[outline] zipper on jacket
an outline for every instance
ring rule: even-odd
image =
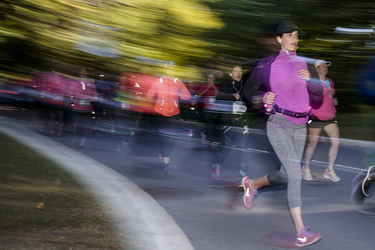
[[[240,100],[241,102],[242,100],[240,93],[241,89],[242,91],[242,79],[238,82],[240,82],[240,90],[238,90],[235,86],[235,82],[233,79],[233,87],[237,92],[240,96]]]
[[[176,100],[174,100],[174,103],[177,108],[178,106]]]
[[[160,111],[161,110],[163,109],[164,100],[162,100],[161,105]]]

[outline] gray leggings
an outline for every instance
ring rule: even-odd
[[[287,189],[287,193],[289,205],[290,208],[302,207],[301,194],[301,161],[306,140],[306,124],[298,125],[290,121],[283,116],[278,114],[271,114],[267,123],[267,136],[282,165],[279,171],[275,171],[268,174],[267,177],[268,182],[272,185],[284,183],[288,183]]]

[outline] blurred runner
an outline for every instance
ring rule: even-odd
[[[203,111],[204,121],[206,125],[205,134],[203,131],[202,137],[206,136],[205,137],[209,142],[214,143],[218,142],[218,137],[215,132],[217,131],[215,127],[221,115],[214,110],[216,98],[220,88],[220,86],[215,84],[215,76],[213,73],[209,73],[207,77],[207,83],[202,86],[198,92],[198,97],[204,97],[203,104]]]
[[[193,137],[194,135],[194,131],[196,126],[195,124],[200,120],[200,115],[198,107],[197,92],[196,87],[197,89],[196,83],[195,83],[191,81],[185,81],[182,83],[184,83],[192,98],[189,100],[185,100],[181,99],[180,102],[180,116],[184,123],[183,128],[184,126],[185,134],[189,137]]]
[[[305,164],[302,168],[302,174],[304,179],[309,181],[313,179],[310,168],[310,162],[314,154],[322,128],[327,133],[331,141],[331,146],[328,155],[329,157],[328,166],[323,175],[324,178],[329,179],[334,182],[340,181],[340,177],[338,177],[333,168],[338,154],[339,146],[339,129],[337,123],[335,106],[338,106],[338,101],[335,95],[334,82],[326,76],[328,72],[328,67],[332,63],[324,60],[319,60],[314,63],[323,87],[323,100],[317,106],[313,101],[311,104],[311,108],[309,116],[310,118],[307,125],[309,138],[307,147],[305,153]]]
[[[155,117],[155,126],[159,134],[160,153],[162,161],[162,166],[168,175],[172,174],[174,170],[170,162],[171,153],[176,139],[175,139],[178,134],[180,123],[180,112],[179,99],[190,100],[191,96],[185,85],[175,77],[176,66],[173,62],[165,63],[164,70],[166,75],[156,80],[148,91],[147,96],[150,99],[156,97],[156,101],[154,109],[157,114]]]
[[[367,169],[367,172],[365,177],[362,182],[362,184],[361,186],[363,195],[369,198],[372,194],[374,190],[374,187],[370,188],[375,180],[375,166],[371,166],[371,167]]]
[[[361,212],[366,214],[373,215],[375,212],[374,207],[374,203],[370,201],[366,203],[372,196],[375,190],[375,165],[374,165],[360,172],[352,181],[351,201],[355,208]]]
[[[259,188],[266,186],[287,183],[287,195],[291,215],[296,231],[295,246],[302,247],[310,245],[318,241],[322,238],[321,234],[309,232],[309,227],[305,227],[302,216],[301,181],[301,161],[306,139],[306,125],[310,103],[309,97],[318,100],[322,97],[322,85],[311,80],[311,75],[307,68],[306,60],[297,56],[296,51],[298,47],[299,35],[304,35],[304,31],[298,28],[296,24],[290,21],[280,23],[276,31],[276,39],[281,47],[278,55],[261,60],[253,71],[245,87],[245,93],[249,101],[253,100],[254,96],[262,97],[266,110],[270,115],[267,122],[267,136],[274,150],[282,165],[279,171],[271,172],[257,179],[251,179],[246,176],[241,180],[244,191],[244,203],[247,208],[252,208],[254,198],[257,194]]]
[[[245,115],[247,108],[246,104],[244,103],[245,99],[243,90],[242,73],[242,68],[239,66],[235,66],[229,74],[231,76],[231,80],[229,80],[223,84],[217,96],[215,108],[221,110],[222,112],[220,120],[220,125],[221,145],[216,152],[216,161],[213,167],[213,173],[212,175],[214,180],[220,180],[221,172],[221,165],[227,157],[230,151],[229,151],[231,147],[236,146],[237,152],[239,172],[241,176],[245,176],[247,172],[247,154],[246,150],[248,139],[248,133],[249,129],[246,122]]]
[[[363,162],[368,167],[362,170],[352,181],[351,186],[352,186],[351,197],[351,202],[359,212],[369,215],[375,215],[375,209],[374,205],[372,196],[375,190],[375,148],[370,149],[365,151]]]
[[[95,86],[98,96],[98,100],[94,104],[94,109],[96,118],[102,120],[101,125],[102,126],[105,124],[112,132],[116,132],[114,127],[115,123],[115,108],[113,100],[114,96],[115,83],[108,80],[110,79],[109,75],[101,71],[100,71],[94,76],[96,77],[94,81]]]
[[[73,142],[72,147],[82,152],[88,136],[91,132],[94,121],[93,116],[93,102],[97,101],[98,97],[95,85],[92,79],[88,78],[87,70],[83,69],[80,72],[80,81],[73,81],[71,85],[69,90],[69,94],[71,98],[71,103],[73,111],[73,119],[76,131],[76,136]]]
[[[131,110],[133,101],[132,98],[133,97],[130,85],[129,87],[130,82],[125,74],[124,74],[119,77],[119,82],[114,91],[115,111],[116,132],[120,134],[118,137],[118,142],[117,151],[121,151],[124,149],[129,152],[132,151],[133,146],[135,138],[135,133],[138,129],[138,120],[142,114]]]
[[[38,72],[35,77],[33,81],[35,87],[33,88],[37,91],[37,95],[35,97],[35,101],[41,105],[39,105],[40,111],[43,115],[41,130],[51,135],[56,135],[59,139],[63,133],[64,125],[65,111],[70,110],[70,104],[67,100],[67,92],[70,86],[71,80],[57,73],[53,72]]]

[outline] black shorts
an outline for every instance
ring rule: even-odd
[[[307,123],[308,128],[322,129],[323,128],[328,125],[332,124],[333,123],[337,124],[337,120],[335,116],[332,120],[320,120],[316,117],[310,117],[309,121]]]

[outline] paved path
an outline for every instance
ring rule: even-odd
[[[286,185],[264,188],[255,200],[255,206],[250,210],[245,208],[242,201],[242,189],[213,181],[211,177],[211,168],[213,161],[213,155],[210,149],[197,142],[179,141],[174,148],[172,162],[176,169],[174,176],[165,176],[164,172],[158,169],[157,146],[151,135],[140,135],[139,141],[143,142],[130,153],[107,151],[95,149],[88,149],[86,154],[126,176],[144,190],[152,195],[167,211],[190,239],[195,249],[207,250],[224,249],[278,249],[282,247],[293,247],[287,243],[283,244],[279,239],[292,238],[294,229],[288,210],[286,199]],[[341,147],[336,168],[342,180],[339,184],[325,181],[303,182],[303,209],[305,224],[311,226],[312,231],[322,233],[324,239],[317,244],[307,249],[363,249],[372,248],[375,241],[372,230],[375,222],[373,217],[360,213],[354,209],[350,201],[351,181],[364,166],[362,162],[364,150],[359,148]],[[257,142],[259,153],[249,153],[249,175],[253,177],[260,176],[276,168],[280,165],[264,139],[252,135],[252,140]],[[317,151],[313,168],[316,175],[321,176],[326,165],[328,145],[321,144]],[[231,153],[223,166],[223,173],[228,176],[236,176],[236,154]],[[375,205],[374,198],[366,202]]]
[[[166,176],[159,166],[157,141],[153,133],[142,132],[137,135],[137,142],[132,152],[116,152],[114,139],[108,134],[98,133],[89,140],[84,155],[78,156],[85,159],[81,166],[85,166],[90,173],[88,179],[100,179],[102,183],[116,183],[112,189],[102,193],[101,199],[108,199],[113,193],[126,196],[121,200],[127,205],[131,203],[128,199],[134,199],[139,202],[135,210],[125,211],[120,207],[109,214],[114,218],[119,215],[124,217],[124,221],[131,220],[136,227],[136,232],[141,234],[140,249],[146,248],[152,245],[160,247],[150,249],[178,249],[191,248],[205,250],[230,249],[270,249],[293,248],[292,244],[284,239],[293,239],[294,229],[288,210],[286,198],[286,185],[263,188],[255,199],[254,206],[251,210],[246,209],[242,202],[242,189],[223,182],[212,181],[211,168],[214,159],[211,149],[196,140],[179,140],[174,147],[172,162],[176,169],[172,176]],[[372,147],[372,145],[358,147],[362,142],[354,141],[354,145],[341,146],[336,167],[338,175],[343,179],[338,183],[323,181],[303,182],[303,214],[306,225],[310,225],[312,231],[322,233],[324,240],[306,249],[372,249],[375,243],[373,235],[374,217],[358,212],[350,203],[351,182],[361,169],[365,168],[363,163],[364,147]],[[265,137],[260,134],[251,136],[249,143],[249,176],[256,177],[278,168],[279,163]],[[323,143],[317,148],[313,170],[317,176],[321,175],[326,165],[328,145]],[[232,152],[223,165],[223,173],[227,176],[237,176],[236,155]],[[54,147],[58,145],[69,145],[70,138],[66,137],[63,141],[53,142]],[[157,224],[150,228],[142,230],[138,226],[148,226],[149,219]],[[66,148],[66,154],[76,156],[76,152]],[[375,207],[374,197],[365,202]],[[111,180],[106,177],[109,173],[114,174],[116,180]],[[107,173],[103,176],[98,168],[105,168]],[[157,238],[147,242],[149,237],[160,237],[160,243]],[[139,196],[130,194],[134,191],[143,193]],[[50,138],[45,146],[51,148]],[[144,209],[149,217],[142,217]],[[172,232],[176,232],[176,237],[170,237]],[[41,152],[46,151],[46,147],[42,147]],[[128,183],[121,187],[120,182]],[[38,135],[39,140],[45,137]],[[157,244],[164,244],[165,248]]]
[[[54,162],[73,175],[82,183],[95,198],[101,202],[104,212],[109,216],[118,232],[123,244],[124,249],[145,250],[153,249],[166,250],[173,250],[178,249],[189,250],[193,248],[185,234],[166,211],[163,207],[158,204],[152,197],[127,178],[96,160],[85,155],[77,152],[63,144],[48,137],[35,133],[24,124],[17,123],[13,120],[0,115],[0,131],[32,149]]]

